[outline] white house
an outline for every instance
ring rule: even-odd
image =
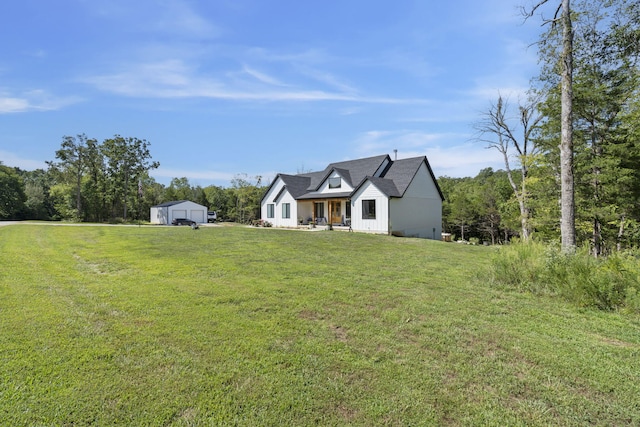
[[[372,157],[329,164],[323,171],[296,175],[278,174],[261,200],[261,219],[270,222],[276,227],[294,227],[311,222],[318,224],[326,223],[348,226],[357,231],[436,239],[441,239],[442,209],[443,196],[426,156],[392,161],[388,155]]]
[[[153,224],[163,224],[170,225],[173,219],[180,218],[187,218],[197,222],[198,223],[206,223],[208,207],[186,200],[182,200],[180,201],[173,201],[160,204],[150,208],[150,222]]]

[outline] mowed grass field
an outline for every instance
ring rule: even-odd
[[[562,302],[495,288],[490,284],[486,267],[496,249],[335,231],[312,232],[238,227],[150,227],[64,226],[18,224],[0,228],[0,425],[21,426],[111,425],[172,426],[205,425],[269,426],[550,425],[640,425],[640,319],[633,316],[579,309]]]

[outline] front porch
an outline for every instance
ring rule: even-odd
[[[297,201],[298,222],[298,226],[308,226],[312,224],[318,227],[330,225],[333,227],[343,227],[349,230],[351,222],[351,205],[350,200],[345,198],[339,199],[334,198],[322,200],[318,199],[304,200]]]

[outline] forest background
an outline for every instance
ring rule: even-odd
[[[573,80],[572,85],[573,166],[576,242],[597,257],[637,247],[640,236],[640,47],[640,4],[629,0],[575,1],[571,7]],[[481,112],[475,125],[477,143],[502,152],[506,167],[500,170],[484,169],[475,177],[456,178],[441,176],[438,181],[445,197],[443,208],[443,230],[453,235],[455,240],[501,244],[516,238],[552,242],[560,238],[561,186],[560,147],[561,137],[561,69],[566,60],[563,54],[563,36],[559,10],[554,16],[534,15],[527,19],[539,19],[545,29],[538,43],[540,74],[532,79],[527,99],[510,99],[508,95],[497,94],[495,102]],[[148,140],[116,135],[101,142],[83,134],[62,137],[61,146],[46,170],[25,171],[0,164],[0,219],[68,220],[94,222],[148,221],[150,207],[170,200],[190,200],[216,210],[220,220],[248,223],[258,218],[260,201],[266,186],[261,177],[238,173],[228,188],[191,186],[187,178],[174,178],[167,187],[155,181],[148,173],[160,165],[152,159]]]

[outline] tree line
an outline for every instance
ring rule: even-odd
[[[545,241],[561,241],[564,249],[588,245],[592,254],[598,256],[636,246],[640,236],[640,9],[640,2],[629,0],[576,0],[542,0],[523,12],[529,20],[546,5],[554,6],[540,19],[546,27],[538,43],[540,74],[533,79],[527,98],[514,100],[499,93],[475,123],[477,142],[500,152],[504,161],[504,170],[484,169],[475,177],[460,178],[440,177],[439,182],[446,199],[443,208],[443,229],[466,241],[471,238],[494,243],[503,243],[517,237],[525,241],[532,237]],[[259,203],[264,190],[260,177],[236,176],[230,188],[191,186],[186,178],[174,178],[168,188],[154,181],[148,173],[159,165],[151,159],[148,141],[116,136],[100,143],[83,135],[65,137],[54,161],[48,163],[48,170],[21,171],[0,165],[0,218],[72,219],[81,221],[148,220],[149,207],[166,201],[186,199],[205,205],[218,212],[220,218],[247,223],[259,217]]]
[[[540,74],[533,81],[527,99],[514,101],[500,95],[481,116],[476,124],[477,140],[502,154],[505,170],[496,172],[484,170],[474,179],[440,179],[445,195],[444,228],[462,238],[472,237],[487,240],[507,240],[513,235],[527,241],[532,234],[546,241],[561,239],[563,247],[589,245],[592,255],[598,256],[636,246],[640,235],[640,68],[640,3],[628,0],[578,1],[572,6],[568,0],[560,2],[542,1],[527,12],[528,16],[546,3],[558,5],[550,16],[541,18],[547,27],[539,42]]]
[[[125,222],[148,221],[151,206],[174,200],[190,200],[216,211],[219,219],[247,223],[259,218],[260,202],[264,189],[261,183],[261,177],[250,177],[245,174],[236,174],[229,188],[214,186],[192,186],[186,177],[173,178],[168,186],[158,183],[150,175],[150,171],[159,167],[159,162],[152,160],[149,141],[117,135],[100,142],[83,134],[75,136],[63,136],[60,149],[55,152],[55,160],[46,162],[48,168],[26,171],[0,164],[0,219],[19,220],[25,219],[77,221],[84,222]]]

